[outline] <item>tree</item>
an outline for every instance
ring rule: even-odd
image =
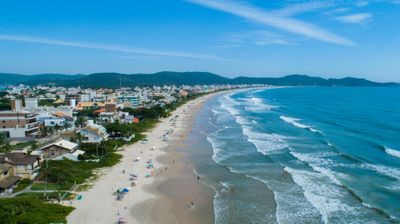
[[[35,141],[33,141],[31,145],[31,150],[34,150],[38,148],[38,143]]]
[[[84,123],[85,125],[86,119],[82,116],[78,116],[75,122],[75,125],[78,126],[83,126]]]
[[[6,137],[5,133],[1,132],[0,133],[0,145],[3,145],[5,143],[5,139]]]

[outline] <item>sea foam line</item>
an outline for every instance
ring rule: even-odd
[[[384,147],[385,152],[390,155],[395,157],[400,158],[400,151],[399,151],[389,148]]]
[[[354,212],[354,209],[346,204],[345,204],[339,199],[345,196],[335,185],[331,185],[328,183],[324,183],[315,179],[316,178],[321,178],[321,174],[316,173],[302,170],[298,170],[287,167],[283,168],[289,173],[290,173],[295,183],[303,189],[303,193],[307,200],[319,211],[322,216],[322,220],[324,223],[328,223],[330,217],[334,214],[339,212],[352,213]]]
[[[262,133],[260,132],[254,131],[250,125],[255,123],[245,117],[241,116],[240,115],[239,111],[233,108],[233,105],[228,105],[228,103],[223,102],[221,106],[229,112],[235,118],[236,122],[241,126],[242,132],[247,138],[247,140],[251,143],[256,147],[257,151],[264,155],[266,155],[272,152],[276,152],[281,150],[287,148],[288,146],[284,140],[283,141],[284,137],[277,134]],[[230,101],[228,102],[233,102],[230,96],[225,97]]]
[[[288,117],[284,116],[280,116],[280,119],[290,124],[291,124],[296,127],[309,130],[309,131],[317,133],[321,133],[321,131],[317,130],[312,127],[308,125],[303,124],[299,122],[301,120],[297,118]]]

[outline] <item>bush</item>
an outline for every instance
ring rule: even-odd
[[[21,180],[16,188],[14,188],[13,193],[20,192],[18,191],[24,190],[24,189],[32,184],[32,180],[28,179],[25,179]]]
[[[27,197],[20,197],[16,198],[8,198],[0,199],[0,219],[2,224],[14,224],[18,223],[23,224],[37,224],[60,223],[66,223],[66,216],[74,209],[71,207],[64,206],[57,204],[50,204],[40,200],[34,199]]]

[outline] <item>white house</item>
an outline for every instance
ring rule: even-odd
[[[88,125],[80,130],[79,132],[83,138],[82,141],[82,143],[91,143],[95,144],[100,143],[104,140],[107,140],[109,135],[108,134],[105,128],[101,125],[94,124],[93,121],[88,121]]]
[[[55,126],[61,127],[65,126],[66,122],[66,119],[64,118],[50,117],[52,118],[46,118],[44,121],[44,126],[49,127],[57,127]]]

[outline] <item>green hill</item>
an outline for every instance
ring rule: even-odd
[[[367,80],[349,77],[341,79],[326,79],[318,77],[314,77],[305,75],[291,75],[278,78],[267,78],[239,77],[232,79],[206,72],[172,72],[166,71],[152,74],[133,74],[111,73],[97,73],[86,75],[43,74],[33,75],[25,75],[0,73],[0,84],[24,84],[32,86],[39,85],[49,85],[64,86],[68,87],[73,86],[80,86],[86,88],[117,88],[121,86],[127,87],[142,86],[165,85],[200,85],[223,84],[263,84],[281,86],[400,86],[400,83],[380,83]]]

